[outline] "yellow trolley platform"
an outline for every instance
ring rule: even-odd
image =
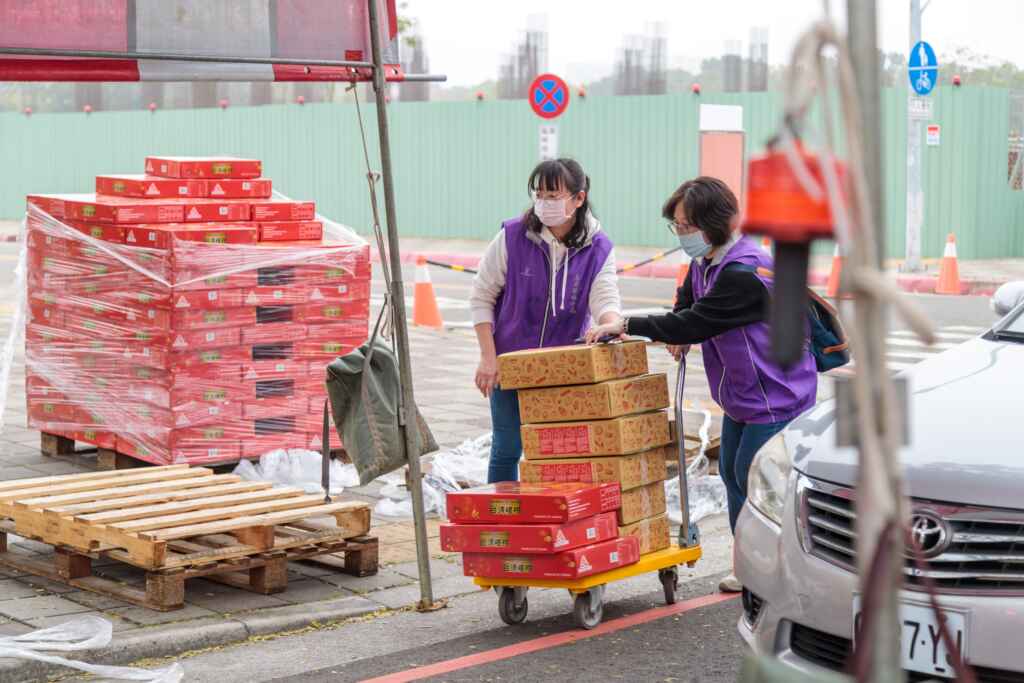
[[[544,588],[567,589],[574,598],[574,617],[578,626],[585,629],[593,629],[600,623],[603,616],[604,587],[609,583],[656,571],[662,584],[666,603],[675,604],[678,584],[678,566],[684,564],[693,567],[702,555],[698,528],[690,521],[688,496],[680,495],[682,522],[680,526],[678,543],[662,550],[642,555],[637,563],[576,579],[529,579],[476,577],[473,583],[485,589],[495,589],[499,596],[498,609],[500,617],[507,625],[521,624],[526,618],[528,609],[527,592],[529,588]],[[685,385],[686,370],[685,356],[680,361],[676,387],[675,408],[678,445],[680,492],[687,491],[684,430],[683,425],[683,389]]]

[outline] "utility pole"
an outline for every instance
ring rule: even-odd
[[[873,614],[864,614],[865,620],[874,619],[870,642],[857,645],[870,648],[869,680],[875,683],[901,683],[905,678],[901,668],[901,656],[898,596],[903,576],[903,546],[900,531],[887,537],[884,531],[892,520],[902,521],[898,448],[891,415],[886,415],[884,407],[869,420],[876,433],[858,435],[861,447],[856,504],[856,545],[862,597],[868,594],[868,570],[880,544],[889,543],[887,561],[876,586],[877,604]],[[858,267],[882,269],[885,249],[884,206],[881,155],[882,144],[880,67],[878,49],[876,0],[847,0],[848,42],[860,106],[861,156],[870,216],[861,216],[860,220],[873,222],[875,253],[865,254],[855,248],[855,256],[861,257]],[[887,307],[878,298],[858,296],[855,304],[857,324],[863,326],[865,342],[858,352],[858,372],[871,372],[883,397],[888,393],[883,385],[892,380],[887,376],[885,352]],[[857,406],[857,411],[876,411],[879,406],[888,406],[887,400]],[[871,441],[882,456],[867,460],[864,444]]]
[[[908,88],[908,110],[906,150],[907,162],[905,257],[903,269],[908,272],[917,272],[922,270],[921,255],[921,238],[924,208],[924,195],[922,183],[922,121],[920,115],[914,113],[913,101],[918,97],[913,90]],[[920,0],[910,0],[910,31],[908,53],[908,61],[914,47],[921,39],[921,21],[923,10]]]

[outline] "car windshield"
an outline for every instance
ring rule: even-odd
[[[1019,307],[1009,320],[995,330],[996,337],[1020,342],[1024,342],[1024,307]]]

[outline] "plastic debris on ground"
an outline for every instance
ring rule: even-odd
[[[107,620],[90,615],[73,618],[62,624],[16,636],[0,636],[0,659],[9,658],[30,660],[72,668],[90,674],[102,680],[122,680],[145,681],[153,683],[178,683],[184,679],[184,669],[176,663],[164,668],[150,670],[132,667],[98,665],[62,657],[44,652],[70,652],[101,649],[108,646],[112,638],[112,624]]]
[[[711,422],[711,413],[704,410],[704,420],[698,432],[701,444],[698,456],[687,467],[687,480],[691,522],[697,522],[709,516],[724,513],[727,509],[725,484],[719,476],[709,474],[710,464],[705,452],[709,443],[709,429]],[[680,524],[682,520],[681,514],[678,476],[665,481],[666,502],[669,519],[673,524]]]
[[[486,484],[491,442],[491,432],[479,437],[465,441],[454,449],[440,451],[423,461],[423,484],[424,506],[427,514],[435,513],[442,518],[446,517],[445,498],[447,493]],[[407,518],[412,516],[411,496],[406,488],[403,469],[384,476],[379,479],[384,485],[379,493],[382,497],[375,507],[374,514],[381,516]]]
[[[321,492],[322,455],[315,451],[300,449],[278,449],[262,455],[257,463],[245,460],[239,462],[233,473],[247,480],[270,482],[277,486],[288,486],[301,488],[308,493]],[[342,463],[336,459],[332,459],[329,470],[331,495],[338,495],[346,488],[359,486],[359,478],[354,465]]]

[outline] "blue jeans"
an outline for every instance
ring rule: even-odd
[[[725,484],[727,496],[730,527],[734,531],[739,514],[747,497],[747,488],[749,471],[754,457],[763,445],[786,426],[790,421],[762,424],[740,423],[724,415],[722,429],[719,459],[719,473]]]
[[[493,388],[490,398],[490,403],[492,422],[492,443],[488,471],[488,482],[511,481],[518,481],[518,464],[522,451],[518,395],[515,390],[505,390]]]

